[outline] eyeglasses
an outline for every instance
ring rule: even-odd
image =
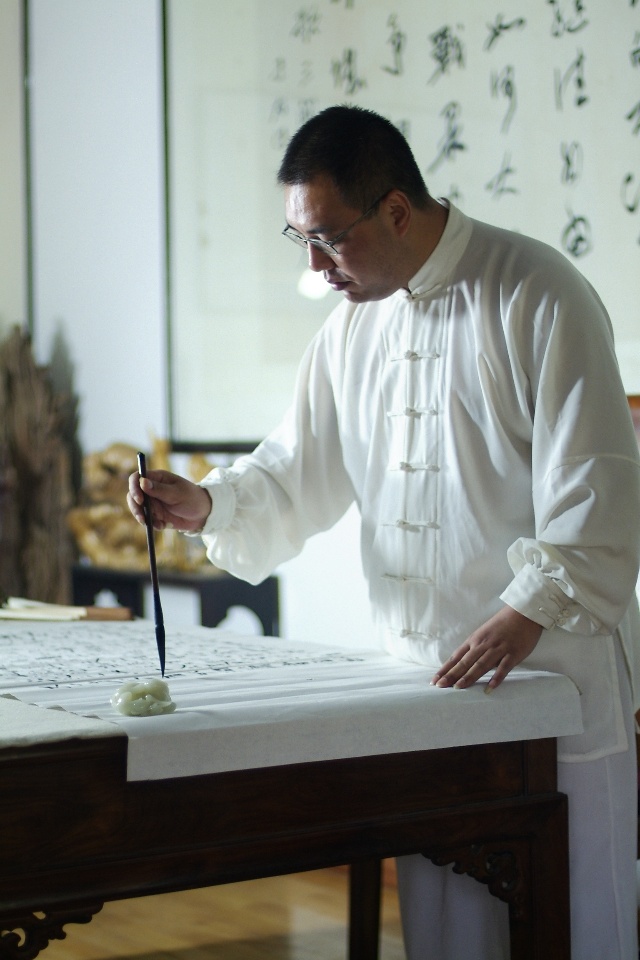
[[[330,257],[340,256],[339,251],[335,249],[335,244],[343,240],[346,235],[356,226],[368,217],[384,198],[389,191],[385,191],[385,193],[375,200],[367,210],[344,230],[331,240],[325,241],[318,238],[308,238],[299,233],[288,224],[282,232],[282,235],[288,238],[301,247],[306,248],[311,244],[322,252]]]

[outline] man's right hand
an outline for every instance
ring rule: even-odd
[[[130,475],[127,502],[130,510],[136,520],[144,526],[143,494],[148,495],[154,529],[161,530],[168,527],[187,532],[197,532],[201,530],[210,512],[212,504],[211,498],[207,490],[188,480],[170,472],[162,470],[150,470],[145,478],[140,478],[138,471]]]

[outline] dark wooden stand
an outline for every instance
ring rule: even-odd
[[[164,584],[195,590],[199,594],[202,626],[215,627],[225,618],[229,609],[234,606],[246,607],[255,613],[259,619],[265,636],[279,636],[279,609],[278,580],[273,575],[255,587],[224,572],[215,573],[181,573],[160,568],[158,572],[160,587]],[[130,608],[135,616],[144,616],[144,587],[150,583],[150,572],[134,571],[122,571],[85,565],[75,565],[72,570],[73,603],[82,606],[93,605],[96,595],[105,589],[114,593],[121,605]]]
[[[128,782],[126,778],[127,739],[118,736],[99,740],[76,740],[0,750],[0,958],[32,960],[51,939],[64,936],[63,924],[88,921],[106,901],[351,863],[353,867],[349,958],[353,960],[375,960],[378,956],[379,860],[396,855],[421,852],[433,862],[472,876],[509,905],[512,960],[570,960],[567,797],[557,792],[555,739],[482,745],[267,768],[169,780]]]

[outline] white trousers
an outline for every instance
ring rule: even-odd
[[[572,960],[638,960],[637,925],[637,881],[636,876],[638,797],[634,720],[630,699],[627,676],[620,676],[630,749],[595,761],[558,764],[558,789],[568,795],[571,892],[571,914]],[[466,875],[453,874],[451,867],[437,867],[420,855],[398,858],[398,886],[407,960],[509,960],[508,906],[490,894],[486,886]]]

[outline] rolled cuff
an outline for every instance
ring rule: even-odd
[[[216,470],[213,475],[209,475],[198,484],[209,492],[212,503],[211,509],[199,533],[201,537],[229,527],[235,514],[237,500],[234,486],[225,475],[224,471]]]
[[[500,596],[502,601],[546,629],[560,627],[588,634],[603,632],[603,625],[598,622],[576,601],[572,599],[551,579],[531,564],[525,564],[516,574],[510,584]]]

